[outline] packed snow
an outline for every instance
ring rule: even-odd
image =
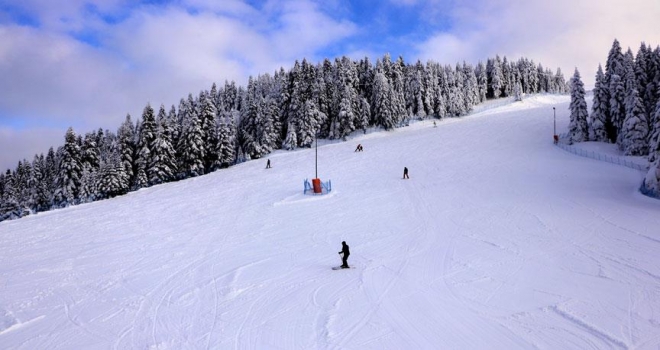
[[[315,176],[315,149],[271,153],[272,169],[265,169],[266,159],[254,160],[201,177],[144,189],[124,196],[0,223],[0,349],[608,349],[659,349],[660,338],[660,202],[637,192],[644,172],[570,154],[552,144],[553,107],[557,108],[557,130],[567,132],[569,97],[543,95],[504,105],[481,106],[471,116],[436,122],[426,120],[398,130],[355,135],[349,142],[320,142],[318,149],[318,174],[322,181],[331,180],[333,189],[328,195],[303,195],[303,181]],[[351,246],[350,269],[331,270],[342,263],[338,254],[343,239]],[[408,167],[410,180],[402,180],[403,166]],[[353,152],[359,142],[365,151]]]

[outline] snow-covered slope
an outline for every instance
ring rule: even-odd
[[[324,196],[303,196],[303,179],[314,177],[314,149],[271,154],[272,169],[265,169],[265,160],[252,161],[199,178],[150,188],[117,198],[0,223],[0,349],[590,349],[619,348],[658,349],[660,338],[660,202],[638,194],[642,172],[573,155],[552,145],[552,107],[557,106],[558,129],[566,130],[569,98],[562,96],[537,96],[518,103],[483,110],[465,118],[439,122],[436,129],[430,120],[390,132],[370,133],[342,143],[321,143],[318,152],[319,178],[332,181],[334,191]],[[336,271],[342,239],[350,245],[352,269]],[[410,169],[410,180],[401,180],[404,165]],[[353,152],[357,143],[364,145],[364,152]]]

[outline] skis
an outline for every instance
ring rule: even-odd
[[[344,269],[344,266],[343,268],[341,264],[340,266],[332,267],[332,270],[337,270]],[[340,253],[339,255],[342,260],[342,265],[343,263],[343,253]],[[348,268],[350,268],[349,266]]]

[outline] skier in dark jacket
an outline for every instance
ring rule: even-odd
[[[343,253],[342,260],[343,260],[343,264],[340,266],[343,268],[349,268],[348,264],[347,263],[348,256],[350,255],[349,247],[344,240],[343,242],[342,240],[342,250],[338,253],[341,254]]]

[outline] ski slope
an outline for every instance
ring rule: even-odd
[[[318,175],[323,181],[332,180],[333,192],[324,196],[302,195],[304,178],[314,178],[314,148],[270,154],[272,169],[265,169],[265,158],[200,177],[141,190],[118,198],[72,207],[0,223],[0,349],[656,349],[660,348],[660,202],[636,192],[644,175],[638,171],[570,154],[552,145],[552,107],[556,105],[558,132],[567,130],[568,96],[535,96],[520,102],[481,109],[469,117],[441,121],[436,128],[430,120],[392,131],[361,134],[348,142],[321,142],[318,149]],[[350,269],[337,271],[342,239],[351,246]],[[410,169],[410,180],[401,180],[404,165]],[[364,152],[353,152],[357,143],[364,145]]]

